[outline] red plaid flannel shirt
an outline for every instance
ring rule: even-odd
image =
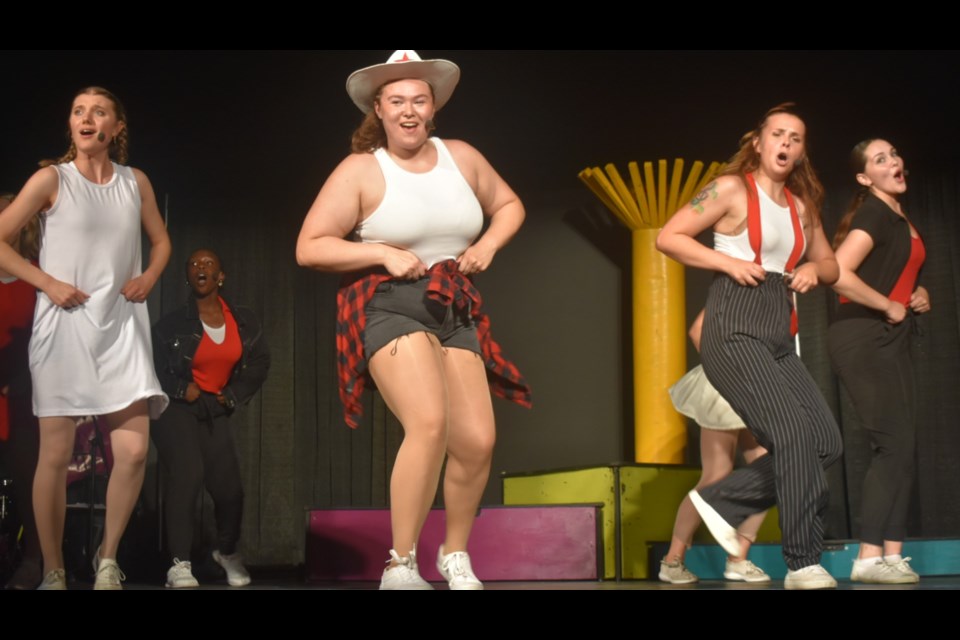
[[[352,428],[357,428],[363,411],[361,397],[367,385],[374,386],[367,369],[367,356],[364,352],[363,337],[366,325],[365,308],[380,284],[393,278],[387,274],[380,272],[354,274],[344,279],[338,292],[337,342],[340,395],[344,407],[346,423]],[[476,327],[491,390],[496,395],[527,408],[532,406],[531,391],[516,366],[505,358],[499,345],[491,337],[489,317],[481,311],[482,299],[472,281],[461,273],[456,262],[451,260],[436,264],[429,272],[428,294],[431,298],[448,306],[453,304],[458,311],[469,305],[471,317]]]

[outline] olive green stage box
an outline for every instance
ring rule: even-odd
[[[696,484],[700,476],[700,469],[691,466],[619,464],[606,466],[523,473],[506,473],[502,476],[504,504],[512,506],[561,504],[566,505],[599,503],[603,505],[601,511],[605,579],[647,579],[651,577],[648,555],[651,543],[670,541],[678,504]],[[758,535],[758,542],[780,542],[778,515],[774,507],[769,513]],[[702,525],[694,543],[715,544]]]

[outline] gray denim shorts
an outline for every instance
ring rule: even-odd
[[[482,354],[476,328],[469,315],[469,308],[458,312],[453,305],[446,306],[427,297],[428,278],[414,282],[391,281],[380,284],[365,309],[367,321],[364,337],[364,348],[367,360],[398,338],[416,333],[425,332],[436,336],[443,347],[461,349]]]

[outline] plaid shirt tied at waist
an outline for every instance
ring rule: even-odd
[[[364,352],[363,337],[367,322],[365,309],[379,285],[394,278],[383,272],[366,272],[345,277],[338,292],[337,344],[338,358],[339,392],[344,408],[346,423],[352,428],[358,428],[363,411],[361,397],[368,384],[374,387],[367,368],[367,356]],[[476,328],[489,383],[493,394],[527,408],[532,406],[531,391],[516,366],[504,357],[500,346],[492,339],[489,318],[481,309],[482,299],[472,281],[461,273],[455,261],[449,260],[433,266],[426,276],[429,280],[427,294],[431,299],[461,311],[466,307]]]

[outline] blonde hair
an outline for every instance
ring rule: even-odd
[[[107,89],[96,86],[90,86],[79,91],[74,95],[74,99],[82,95],[96,95],[105,97],[112,102],[117,120],[125,124],[122,130],[111,142],[109,150],[111,156],[118,164],[125,165],[128,161],[129,133],[129,126],[125,108],[116,96]],[[73,161],[77,155],[77,149],[71,138],[69,148],[65,154],[59,158],[43,160],[39,163],[41,167],[45,167],[57,164],[64,164]]]

